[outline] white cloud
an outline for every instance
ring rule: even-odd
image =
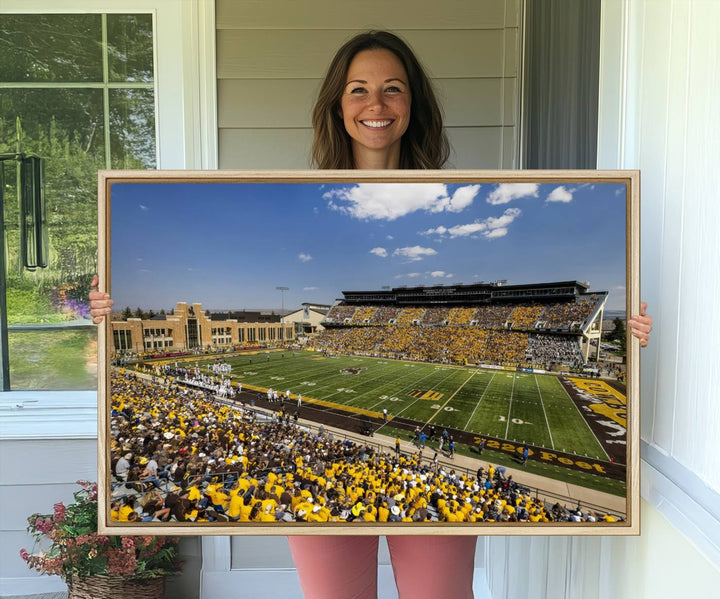
[[[344,187],[326,192],[323,196],[329,203],[330,208],[344,213],[358,219],[385,220],[391,221],[416,211],[423,210],[434,212],[460,212],[471,204],[480,189],[480,185],[471,185],[458,188],[452,196],[448,196],[447,186],[440,183],[362,183],[349,187]]]
[[[411,278],[415,278],[421,276],[422,273],[416,272],[412,272],[410,273],[395,275],[395,279]]]
[[[141,211],[148,211],[149,209],[149,207],[145,205],[141,204],[139,204],[139,207]]]
[[[489,239],[493,239],[497,238],[504,237],[508,232],[507,228],[499,228],[488,231],[484,236]]]
[[[430,277],[435,278],[453,278],[454,275],[451,273],[447,273],[444,271],[441,270],[437,271],[433,271],[428,273]]]
[[[481,235],[486,238],[491,239],[501,237],[507,234],[509,225],[523,213],[519,208],[509,208],[499,217],[490,217],[470,223],[455,226],[448,228],[441,226],[421,232],[422,235],[437,235],[441,237],[448,236],[452,239],[460,237],[466,237],[476,235]]]
[[[563,186],[559,186],[552,190],[552,192],[547,196],[546,202],[553,202],[570,203],[573,198],[573,190],[568,190]]]
[[[505,204],[517,199],[534,197],[538,197],[539,184],[531,183],[502,183],[497,186],[489,195],[487,199],[488,204],[497,205]]]
[[[431,234],[443,235],[447,232],[447,228],[441,225],[434,229],[429,229],[420,233],[420,234],[425,235],[433,235]]]
[[[444,211],[458,213],[471,205],[480,188],[480,185],[469,185],[457,189],[451,198],[444,198],[436,203],[431,209],[432,212],[440,212]]]
[[[395,238],[391,235],[388,235],[386,236],[387,240],[392,240]]]
[[[399,255],[404,257],[411,261],[419,261],[428,256],[436,255],[437,251],[431,248],[426,248],[418,246],[399,248],[394,251],[392,255]]]
[[[388,255],[388,253],[386,249],[381,247],[377,247],[372,249],[368,252],[382,258],[386,258]]]
[[[488,218],[484,221],[490,230],[506,227],[513,222],[516,218],[522,214],[521,210],[516,208],[507,208],[502,216],[497,218],[491,217]]]
[[[483,232],[488,230],[488,225],[483,221],[478,222],[454,226],[447,231],[451,238],[462,237],[466,237],[474,234]]]
[[[316,286],[306,286],[308,287],[303,287],[303,291],[312,291],[320,289]]]
[[[302,262],[307,262],[311,260],[312,260],[312,256],[308,254],[304,253],[300,253],[298,256],[298,259]]]

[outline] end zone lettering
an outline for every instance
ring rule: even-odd
[[[583,470],[592,471],[602,474],[606,474],[607,472],[604,466],[598,462],[581,460],[576,460],[566,455],[555,453],[545,449],[537,450],[530,449],[529,455],[535,459],[550,463],[579,468]],[[503,442],[489,439],[486,443],[486,448],[499,450],[510,453],[516,453],[522,456],[523,445],[518,445],[508,442]]]

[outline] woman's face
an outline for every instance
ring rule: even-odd
[[[411,105],[411,95],[408,78],[402,63],[391,51],[382,49],[360,51],[350,63],[340,104],[345,128],[352,140],[353,156],[357,164],[372,156],[376,163],[378,159],[397,163],[384,166],[397,168],[399,161],[401,139],[409,124]]]

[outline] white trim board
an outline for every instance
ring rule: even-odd
[[[662,453],[656,448],[642,440],[641,445],[641,496],[662,513],[675,528],[696,546],[701,553],[714,565],[720,569],[720,495],[703,483],[699,477],[678,462]]]
[[[0,393],[0,440],[84,439],[97,439],[97,393],[93,391],[12,391]]]

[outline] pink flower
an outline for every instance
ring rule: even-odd
[[[46,520],[41,518],[37,518],[39,519],[35,522],[35,527],[40,533],[47,534],[53,529],[53,522],[50,520]]]
[[[112,575],[118,575],[123,576],[133,574],[137,565],[137,563],[134,552],[129,551],[125,549],[110,549],[108,552],[108,573]]]
[[[20,550],[20,556],[25,562],[29,562],[30,555],[27,551],[27,550],[23,548],[23,549]]]
[[[131,537],[123,537],[121,541],[122,547],[126,549],[134,549],[135,547],[135,542],[133,538]]]
[[[66,506],[61,502],[54,505],[54,522],[60,522],[64,520],[66,515]]]

